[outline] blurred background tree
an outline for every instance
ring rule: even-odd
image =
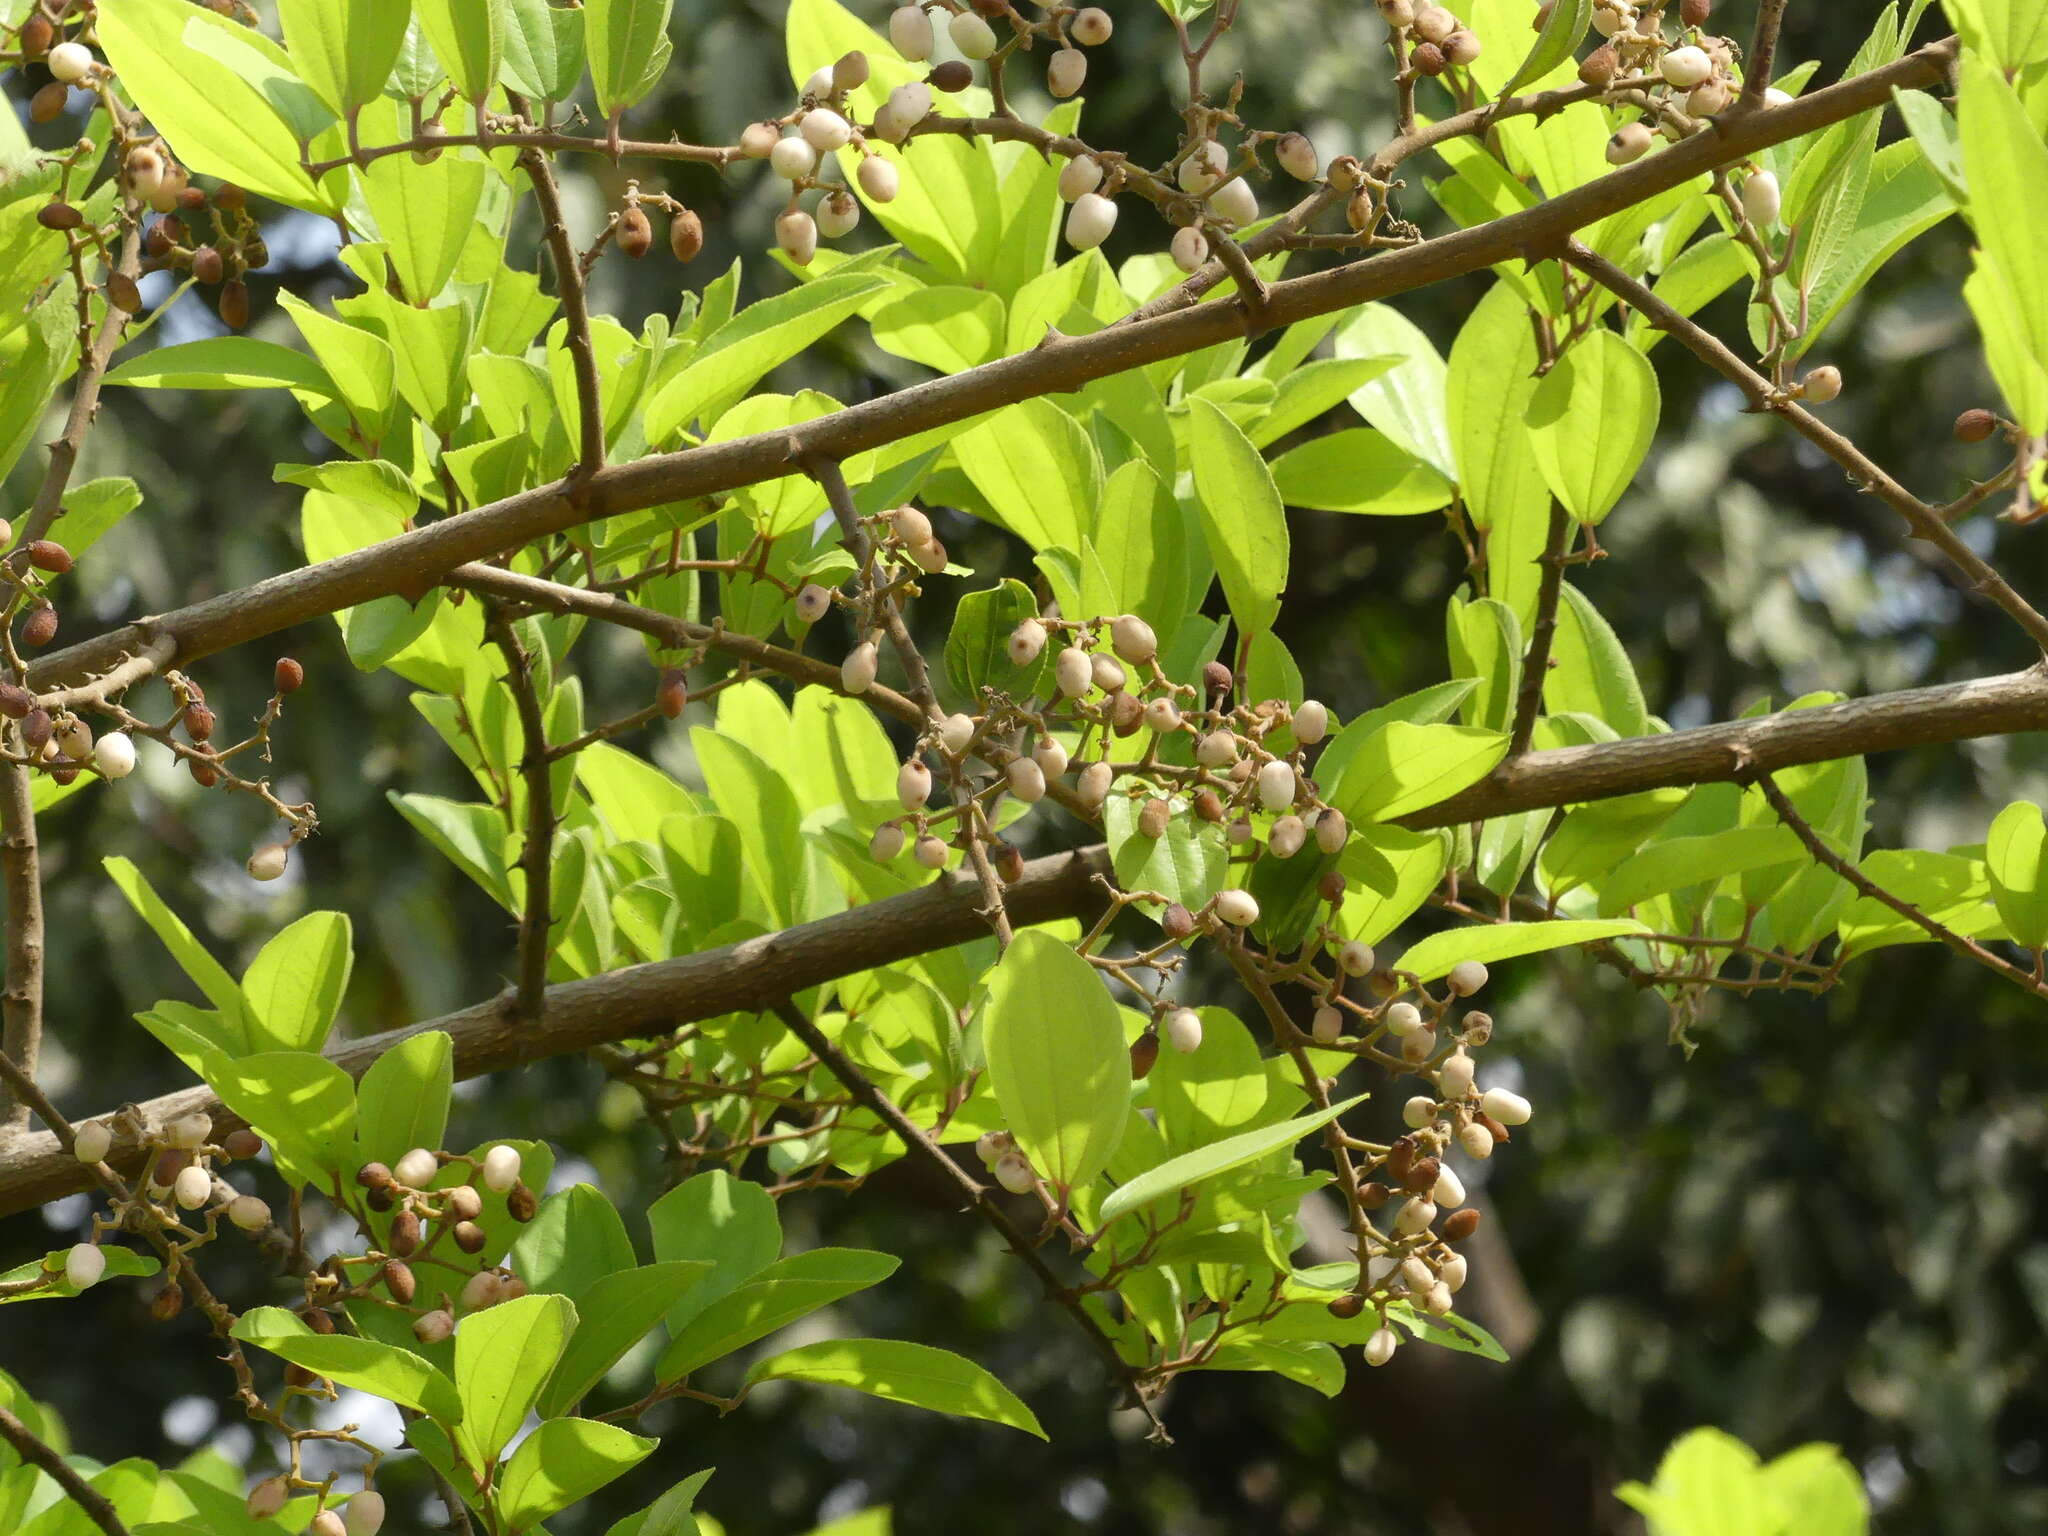
[[[774,1511],[734,1536],[774,1536],[885,1503],[903,1531],[1305,1532],[1582,1533],[1639,1529],[1608,1491],[1695,1423],[1720,1424],[1768,1454],[1815,1438],[1838,1442],[1863,1474],[1882,1530],[1976,1536],[2048,1527],[2048,1036],[2016,991],[1928,945],[1874,957],[1830,996],[1715,997],[1679,1044],[1663,1003],[1577,956],[1503,967],[1497,1040],[1547,1107],[1515,1158],[1485,1165],[1493,1253],[1475,1258],[1470,1310],[1514,1349],[1513,1366],[1412,1349],[1332,1402],[1273,1378],[1193,1375],[1167,1401],[1175,1445],[1153,1448],[1110,1405],[1098,1363],[936,1185],[897,1164],[860,1201],[813,1193],[784,1204],[793,1242],[881,1246],[909,1257],[899,1279],[847,1304],[861,1331],[915,1336],[980,1359],[1030,1400],[1054,1439],[1023,1457],[997,1430],[822,1392],[759,1391],[728,1421],[673,1403],[647,1422],[664,1449],[555,1531],[585,1536],[695,1468],[718,1466],[700,1508]],[[185,985],[97,869],[102,855],[130,856],[234,963],[309,905],[349,911],[361,944],[343,1027],[368,1033],[489,996],[508,980],[514,939],[505,916],[400,821],[386,790],[460,793],[464,777],[389,675],[355,673],[324,619],[279,645],[308,666],[276,763],[288,798],[314,798],[330,828],[273,887],[240,873],[259,815],[148,760],[135,794],[83,794],[55,813],[45,846],[50,924],[48,1087],[100,1107],[161,1090],[172,1062],[129,1017]],[[1661,347],[1665,437],[1603,535],[1611,556],[1581,582],[1629,645],[1653,709],[1682,727],[1821,688],[1857,693],[1948,681],[2027,664],[2020,635],[1905,546],[1895,519],[1792,435],[1756,418],[1676,347]],[[192,601],[298,563],[296,492],[269,482],[270,465],[324,454],[286,396],[112,390],[79,475],[133,474],[150,499],[89,565],[70,635]],[[1951,221],[1892,261],[1823,343],[1851,382],[1834,419],[1920,493],[1947,498],[1989,463],[1948,438],[1956,413],[1994,398],[1961,296],[1968,237]],[[1341,719],[1441,676],[1443,604],[1462,576],[1453,542],[1426,521],[1296,513],[1287,643]],[[218,1368],[198,1320],[152,1324],[137,1289],[107,1287],[70,1306],[9,1315],[0,1366],[34,1370],[89,1454],[176,1457],[210,1443],[238,1462],[270,1454],[217,1406]],[[1377,68],[1385,29],[1370,5],[1297,0],[1247,8],[1216,69],[1243,71],[1257,120],[1299,125],[1325,154],[1370,150],[1392,131],[1392,97]],[[633,1098],[584,1060],[464,1084],[452,1137],[510,1126],[558,1145],[558,1180],[594,1179],[624,1208],[645,1204],[671,1176]],[[634,116],[637,136],[720,143],[789,90],[776,0],[680,0],[667,82]],[[1877,839],[1906,847],[1973,841],[2004,802],[2048,792],[2048,754],[2026,737],[1872,759]],[[1156,161],[1179,133],[1177,67],[1162,11],[1132,0],[1091,67],[1088,134]],[[765,255],[775,198],[765,174],[684,166],[663,187],[701,213],[708,237],[693,283],[743,256],[750,297],[790,282]],[[345,292],[330,226],[286,212],[271,223],[252,333],[290,339],[273,295]],[[1794,4],[1780,59],[1821,59],[1828,80],[1861,42],[1872,7]],[[854,402],[922,375],[864,345],[808,356],[788,377]],[[678,302],[674,264],[602,262],[592,302],[631,325]],[[1980,516],[1965,529],[2023,592],[2048,583],[2041,534]],[[267,696],[271,656],[259,645],[207,664],[209,698],[230,719]],[[941,515],[939,530],[962,564],[1024,571],[1026,552],[992,527]],[[83,1217],[83,1197],[0,1224],[0,1263],[48,1248]],[[1404,296],[1400,308],[1446,348],[1483,278]],[[572,218],[587,238],[624,188],[603,165],[565,174]],[[635,707],[651,684],[643,655],[625,640],[593,715]],[[192,294],[157,323],[165,340],[221,330]],[[1435,233],[1429,162],[1412,163],[1401,211]],[[635,743],[687,778],[686,718]],[[1161,229],[1127,217],[1111,247],[1116,258],[1163,244]],[[1731,293],[1701,318],[1738,339],[1742,300]],[[1753,5],[1723,0],[1717,28],[1746,36]],[[262,1300],[263,1278],[249,1269],[237,1305]],[[4,499],[23,501],[27,460]]]

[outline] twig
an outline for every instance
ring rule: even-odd
[[[2048,655],[2048,620],[2030,604],[1931,507],[1907,490],[1853,444],[1784,394],[1711,333],[1678,312],[1641,283],[1575,239],[1565,246],[1566,259],[1633,307],[1658,328],[1675,337],[1704,362],[1742,389],[1755,409],[1776,413],[1847,472],[1853,483],[1881,499],[1908,523],[1912,536],[1934,544],[1963,575],[1969,588],[1997,602]]]
[[[1062,1282],[1035,1246],[1011,1220],[987,1187],[976,1181],[898,1107],[794,1005],[783,999],[772,1010],[854,1097],[894,1132],[905,1146],[956,1185],[971,1206],[1003,1239],[1010,1249],[1039,1279],[1094,1343],[1151,1426],[1150,1438],[1162,1444],[1171,1442],[1135,1368],[1126,1362],[1071,1287]]]
[[[1573,521],[1561,502],[1553,496],[1545,550],[1539,560],[1540,577],[1535,620],[1526,652],[1508,756],[1510,761],[1521,757],[1529,750],[1536,719],[1541,707],[1545,680],[1550,661],[1563,582],[1563,572]]]
[[[552,772],[544,717],[532,672],[533,663],[501,605],[493,604],[487,622],[487,631],[506,662],[506,683],[513,697],[522,735],[522,753],[518,768],[526,795],[525,837],[519,864],[526,882],[518,939],[518,970],[515,1011],[521,1019],[537,1020],[544,1006],[552,922],[551,897],[552,846],[556,823],[552,793]]]
[[[49,1475],[72,1501],[77,1504],[106,1536],[131,1536],[109,1499],[95,1489],[52,1448],[38,1437],[9,1409],[0,1405],[0,1433],[24,1460],[36,1465]]]
[[[555,178],[544,153],[535,146],[524,149],[518,160],[533,186],[565,316],[565,344],[571,359],[577,394],[580,423],[579,458],[571,481],[579,482],[604,466],[606,451],[604,413],[581,266],[570,238]]]
[[[1863,871],[1831,849],[1766,772],[1755,781],[1782,822],[1795,833],[1814,859],[1848,882],[1861,895],[1888,907],[1951,949],[2038,997],[2048,997],[2048,983],[2008,962],[1981,945],[1947,927],[1917,907],[1876,884]]]
[[[32,1081],[39,1062],[44,986],[44,930],[39,853],[30,770],[11,761],[0,763],[0,868],[3,872],[7,906],[5,954],[6,985],[0,1002],[5,1027],[0,1029],[0,1050]],[[15,1129],[26,1125],[30,1101],[14,1093],[0,1126]]]
[[[1759,10],[1750,46],[1743,60],[1744,80],[1740,99],[1743,104],[1752,107],[1761,105],[1771,80],[1787,0],[1760,0]]]

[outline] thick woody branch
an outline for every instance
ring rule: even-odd
[[[618,1041],[665,1033],[684,1024],[735,1012],[768,1010],[789,997],[841,977],[984,937],[978,886],[966,876],[942,876],[924,887],[803,925],[678,959],[649,963],[547,988],[536,1020],[515,1019],[497,998],[446,1016],[340,1044],[329,1057],[358,1078],[381,1055],[412,1035],[439,1029],[453,1037],[456,1077],[467,1079]],[[1005,898],[1013,920],[1025,925],[1096,914],[1106,899],[1096,877],[1110,874],[1107,852],[1100,845],[1031,861]],[[0,1216],[28,1209],[91,1185],[92,1173],[63,1151],[53,1134],[24,1132],[0,1137]],[[138,1105],[142,1122],[153,1127],[194,1111],[208,1111],[223,1131],[240,1124],[202,1085]],[[117,1167],[136,1167],[137,1147],[124,1136],[106,1160]]]
[[[31,670],[38,687],[52,687],[87,675],[162,634],[174,640],[182,663],[393,592],[417,598],[456,568],[590,521],[690,497],[709,496],[788,474],[792,453],[839,459],[1035,396],[1071,392],[1089,382],[1241,337],[1259,325],[1236,305],[1204,304],[1050,345],[828,414],[800,426],[646,458],[595,472],[574,499],[559,485],[534,489],[357,551],[134,625],[46,657]],[[1518,214],[1334,269],[1270,285],[1263,323],[1279,325],[1326,314],[1520,258],[1554,252],[1572,231],[1763,149],[1887,104],[1893,90],[1925,87],[1942,79],[1956,52],[1951,39],[1916,51],[1889,65],[1777,107],[1750,113]]]
[[[1877,695],[1838,704],[1593,745],[1532,752],[1504,763],[1488,778],[1431,807],[1398,820],[1413,829],[1456,825],[1526,810],[1576,804],[1665,787],[1717,782],[1750,783],[1771,771],[1858,755],[2048,728],[2048,665],[1990,678]]]
[[[34,1434],[13,1412],[0,1405],[0,1434],[24,1460],[42,1469],[106,1536],[129,1536],[129,1531],[111,1502],[94,1488],[51,1447]]]
[[[0,993],[0,1050],[33,1081],[38,1067],[42,1029],[43,969],[45,935],[39,855],[30,770],[15,762],[0,763],[0,884],[4,884],[6,911],[4,993]],[[15,1128],[26,1126],[30,1103],[12,1091],[0,1098],[7,1107],[0,1126]]]
[[[1749,50],[1743,60],[1744,72],[1742,101],[1752,107],[1761,104],[1775,69],[1775,59],[1787,0],[1761,0]]]
[[[1882,500],[1905,520],[1913,537],[1934,545],[1962,575],[1969,589],[1991,599],[2014,619],[2043,650],[2048,653],[2048,619],[2031,605],[1928,504],[1921,501],[1846,438],[1786,396],[1717,337],[1671,307],[1646,286],[1576,240],[1567,244],[1566,259],[1687,347],[1706,364],[1743,390],[1754,410],[1775,413],[1845,470],[1855,485]]]
[[[552,919],[552,850],[556,821],[552,790],[552,774],[545,722],[533,673],[533,661],[501,607],[493,604],[486,629],[505,662],[507,686],[512,695],[521,730],[522,753],[518,768],[526,799],[524,840],[519,865],[526,882],[518,935],[517,976],[513,1011],[524,1020],[539,1016],[546,987]]]

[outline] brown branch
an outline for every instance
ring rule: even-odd
[[[1535,723],[1541,708],[1545,680],[1550,661],[1563,582],[1563,573],[1573,522],[1562,503],[1553,496],[1545,550],[1539,559],[1540,577],[1535,620],[1523,663],[1523,673],[1513,721],[1509,759],[1521,758],[1529,749]]]
[[[1747,782],[1758,774],[1831,759],[2048,728],[2048,665],[2025,671],[1966,682],[1881,694],[1832,705],[1599,744],[1532,752],[1501,764],[1488,778],[1432,806],[1397,820],[1412,830],[1454,825],[1537,808],[1573,805],[1657,788],[1719,782]]]
[[[2038,997],[2048,997],[2048,982],[2010,963],[1979,944],[1944,925],[1914,905],[1875,883],[1861,869],[1831,849],[1768,774],[1758,777],[1757,784],[1782,822],[1795,833],[1815,860],[1845,880],[1864,897],[1877,901],[1922,929],[1935,940]]]
[[[131,1536],[109,1499],[95,1489],[52,1448],[38,1437],[9,1409],[0,1405],[0,1434],[24,1460],[38,1466],[56,1482],[67,1497],[77,1504],[106,1536]]]
[[[1760,107],[1771,80],[1787,0],[1761,0],[1750,46],[1744,58],[1744,80],[1740,100],[1749,107]]]
[[[958,1188],[970,1206],[1002,1238],[1011,1251],[1040,1279],[1047,1291],[1076,1322],[1097,1348],[1127,1391],[1132,1405],[1143,1411],[1150,1424],[1150,1438],[1162,1445],[1171,1441],[1134,1367],[1121,1356],[1073,1288],[1064,1283],[1029,1238],[1017,1227],[989,1188],[975,1179],[893,1103],[820,1029],[788,1000],[778,1001],[771,1010],[864,1107],[873,1112],[913,1152]]]
[[[552,791],[552,767],[544,717],[532,671],[533,663],[501,605],[493,604],[486,628],[506,663],[506,684],[512,695],[521,729],[522,753],[518,768],[526,796],[526,826],[519,865],[526,883],[518,937],[518,957],[514,1012],[519,1019],[532,1020],[540,1015],[546,988],[552,923],[551,887],[552,851],[556,820]]]
[[[794,451],[839,459],[1027,398],[1074,391],[1086,383],[1243,336],[1248,321],[1234,306],[1203,304],[1049,345],[828,414],[799,426],[660,455],[597,471],[574,499],[562,484],[538,488],[444,519],[359,551],[297,570],[54,653],[31,669],[39,687],[86,677],[157,634],[173,638],[183,663],[381,595],[423,593],[455,568],[590,521],[785,476]],[[1527,250],[1554,251],[1569,232],[1760,150],[1887,104],[1893,90],[1919,88],[1942,80],[1956,53],[1950,38],[1856,78],[1725,124],[1518,214],[1338,268],[1269,285],[1269,322],[1278,325],[1339,311],[1518,258]]]
[[[1673,336],[1709,366],[1743,390],[1755,410],[1775,413],[1843,468],[1858,487],[1878,497],[1906,521],[1913,537],[1935,545],[1963,576],[1969,589],[1995,601],[2048,654],[2048,619],[2034,608],[1930,506],[1906,489],[1846,438],[1789,398],[1715,336],[1680,313],[1638,281],[1576,240],[1566,245],[1566,259],[1643,314],[1657,328]]]
[[[379,145],[358,147],[352,154],[308,164],[303,169],[315,180],[336,169],[351,165],[364,166],[391,155],[456,147],[476,147],[487,150],[515,147],[549,153],[590,153],[611,157],[700,163],[723,167],[746,158],[740,146],[705,146],[673,141],[646,141],[585,137],[535,129],[531,131],[488,131],[470,134],[437,133]]]
[[[0,1003],[5,1025],[0,1027],[0,1049],[32,1082],[39,1063],[44,987],[44,925],[39,854],[30,770],[11,761],[0,763],[0,875],[6,894],[5,987]],[[9,1093],[0,1129],[25,1127],[31,1105],[19,1093]]]
[[[952,874],[905,893],[795,927],[689,956],[636,966],[547,988],[542,1013],[533,1021],[514,1020],[496,998],[443,1017],[343,1043],[329,1057],[356,1077],[401,1041],[428,1030],[446,1031],[454,1040],[456,1077],[466,1079],[618,1041],[663,1034],[683,1024],[741,1011],[764,1011],[792,994],[852,974],[967,942],[986,934],[974,881]],[[1027,926],[1066,917],[1092,918],[1107,899],[1098,878],[1111,874],[1106,850],[1100,845],[1032,860],[1006,896],[1013,919]],[[47,1132],[0,1134],[0,1216],[26,1210],[89,1185],[92,1175]],[[145,1123],[156,1125],[199,1110],[211,1114],[222,1134],[241,1123],[202,1085],[155,1099],[136,1107]],[[107,1161],[118,1168],[136,1166],[136,1145],[119,1135]]]
[[[549,250],[565,319],[565,345],[571,359],[578,401],[580,424],[579,458],[570,480],[577,483],[604,466],[606,451],[604,414],[581,265],[569,235],[556,180],[544,153],[538,147],[523,149],[518,161],[531,181],[541,216],[543,235]]]

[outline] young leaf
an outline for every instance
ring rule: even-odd
[[[558,1292],[578,1300],[602,1277],[633,1267],[635,1260],[632,1244],[617,1210],[600,1189],[582,1182],[559,1191],[545,1199],[533,1219],[524,1225],[512,1247],[511,1264],[533,1290]]]
[[[227,390],[276,387],[307,391],[328,398],[336,397],[336,387],[320,364],[305,354],[280,344],[244,336],[225,336],[155,348],[132,357],[106,374],[105,383],[145,388]]]
[[[1530,53],[1496,93],[1497,99],[1505,99],[1526,83],[1539,80],[1572,57],[1593,23],[1594,0],[1558,0],[1549,8]]]
[[[247,1009],[240,985],[201,945],[183,921],[170,909],[131,860],[115,855],[104,860],[103,867],[138,914],[163,943],[183,971],[216,1008],[231,1019],[238,1035]]]
[[[656,1381],[666,1384],[845,1297],[879,1283],[895,1271],[900,1261],[890,1254],[830,1247],[800,1253],[772,1264],[698,1312],[686,1326],[678,1330],[656,1366]]]
[[[258,1049],[319,1051],[327,1038],[352,971],[352,927],[346,914],[316,911],[296,920],[266,943],[246,971],[241,987],[248,1006],[248,1025],[252,1046]]]
[[[505,1466],[498,1489],[497,1510],[508,1531],[527,1531],[534,1523],[578,1501],[623,1474],[651,1453],[659,1442],[605,1422],[576,1418],[556,1418],[543,1423],[519,1445]]]
[[[956,1354],[929,1346],[894,1340],[848,1339],[823,1341],[794,1349],[759,1362],[747,1373],[747,1385],[780,1378],[843,1386],[883,1399],[955,1415],[983,1419],[1017,1428],[1043,1439],[1048,1438],[1030,1409],[989,1372]]]
[[[503,1302],[464,1318],[456,1336],[454,1379],[461,1401],[462,1419],[458,1436],[472,1465],[481,1467],[494,1460],[520,1426],[557,1363],[577,1319],[577,1309],[567,1297],[549,1294],[534,1294]]]
[[[1436,511],[1450,504],[1453,488],[1434,468],[1408,454],[1379,432],[1369,428],[1352,428],[1319,436],[1281,455],[1270,467],[1276,488],[1286,505],[1312,509],[1382,516],[1406,516]]]
[[[1992,823],[1984,850],[1996,907],[2014,941],[2030,949],[2048,947],[2048,866],[2048,833],[2041,808],[2032,802],[2017,801],[2007,806]]]
[[[445,1031],[431,1030],[409,1036],[382,1054],[359,1080],[357,1136],[360,1162],[380,1161],[391,1165],[413,1148],[438,1148],[443,1144],[453,1081],[453,1051],[451,1038]]]
[[[1116,1007],[1094,969],[1062,940],[1041,929],[1021,931],[990,976],[983,1018],[987,1064],[993,1090],[1008,1127],[1039,1174],[1065,1187],[1088,1183],[1107,1166],[1123,1129],[1131,1078],[1128,1050]]]
[[[270,1051],[248,1055],[232,1062],[220,1056],[210,1060],[205,1077],[222,1101],[270,1143],[281,1174],[291,1183],[327,1188],[342,1175],[353,1155],[356,1101],[353,1082],[339,1066],[319,1056],[299,1051]]]
[[[1397,356],[1403,361],[1355,390],[1348,398],[1358,413],[1400,448],[1434,468],[1445,479],[1455,481],[1459,475],[1447,424],[1446,398],[1447,368],[1430,339],[1400,312],[1385,304],[1369,303],[1356,310],[1337,332],[1334,350],[1339,358]]]
[[[1295,1143],[1361,1103],[1369,1095],[1359,1095],[1325,1109],[1275,1125],[1243,1132],[1171,1158],[1119,1186],[1100,1204],[1097,1223],[1104,1226],[1121,1215],[1201,1181],[1207,1180]]]
[[[450,1425],[463,1416],[454,1385],[441,1371],[421,1356],[390,1344],[344,1334],[318,1334],[294,1314],[280,1307],[264,1306],[243,1313],[231,1331],[236,1339],[258,1346],[344,1386],[353,1387],[425,1413]]]
[[[465,98],[481,105],[497,82],[504,44],[504,0],[414,0],[420,27],[451,81]]]
[[[1588,598],[1568,582],[1562,588],[1552,652],[1552,666],[1544,680],[1545,706],[1553,715],[1579,711],[1603,721],[1621,736],[1648,735],[1652,724],[1637,675],[1618,636]]]
[[[605,1536],[698,1536],[700,1527],[692,1515],[695,1498],[716,1469],[707,1468],[680,1481],[647,1508],[615,1523],[605,1532]]]
[[[956,609],[952,631],[945,644],[946,675],[957,697],[967,707],[979,707],[983,687],[995,687],[1019,701],[1049,690],[1044,686],[1058,649],[1049,644],[1029,666],[1016,667],[1008,657],[1007,642],[1018,624],[1039,614],[1039,603],[1027,585],[1008,578],[996,586],[962,594]]]
[[[600,1381],[713,1267],[706,1261],[667,1261],[618,1271],[598,1279],[581,1293],[577,1326],[539,1400],[538,1410],[544,1419],[565,1413]]]
[[[1440,724],[1416,725],[1395,719],[1360,743],[1330,801],[1355,824],[1393,819],[1441,801],[1485,777],[1506,755],[1509,737],[1503,732]]]
[[[1102,469],[1096,449],[1075,417],[1050,400],[1037,397],[1005,408],[975,423],[953,439],[953,453],[998,520],[1037,551],[1055,546],[1078,550],[1083,532],[1091,526],[1102,483]]]
[[[1598,525],[1618,501],[1645,458],[1656,429],[1660,406],[1656,375],[1646,358],[1615,332],[1598,327],[1571,348],[1531,395],[1526,418],[1537,461],[1551,491],[1580,522]]]
[[[415,165],[407,155],[389,155],[373,162],[360,173],[363,193],[408,300],[423,306],[440,293],[455,271],[466,241],[471,237],[489,169],[483,161],[450,150],[426,167]]]
[[[278,13],[288,51],[303,78],[337,116],[344,117],[377,99],[398,58],[411,14],[411,0],[279,0]]]
[[[1243,634],[1269,629],[1277,615],[1288,572],[1289,540],[1282,502],[1267,465],[1241,429],[1213,402],[1197,397],[1189,401],[1189,456],[1206,539],[1234,618]]]
[[[707,1260],[713,1268],[668,1311],[667,1324],[672,1334],[678,1334],[704,1309],[774,1262],[782,1242],[775,1202],[760,1185],[716,1169],[697,1174],[658,1199],[647,1212],[657,1259]]]
[[[633,103],[644,93],[649,60],[665,53],[671,0],[590,0],[585,7],[586,50],[600,116],[608,117]]]
[[[1436,933],[1412,945],[1394,964],[1393,969],[1412,973],[1423,984],[1446,975],[1456,964],[1468,960],[1490,963],[1551,949],[1648,932],[1640,922],[1619,918],[1483,924]]]
[[[1118,793],[1104,804],[1104,827],[1119,885],[1128,890],[1150,890],[1197,911],[1226,883],[1228,853],[1222,827],[1201,821],[1189,811],[1185,800],[1176,797],[1164,831],[1157,839],[1143,835],[1138,826],[1142,802]]]

